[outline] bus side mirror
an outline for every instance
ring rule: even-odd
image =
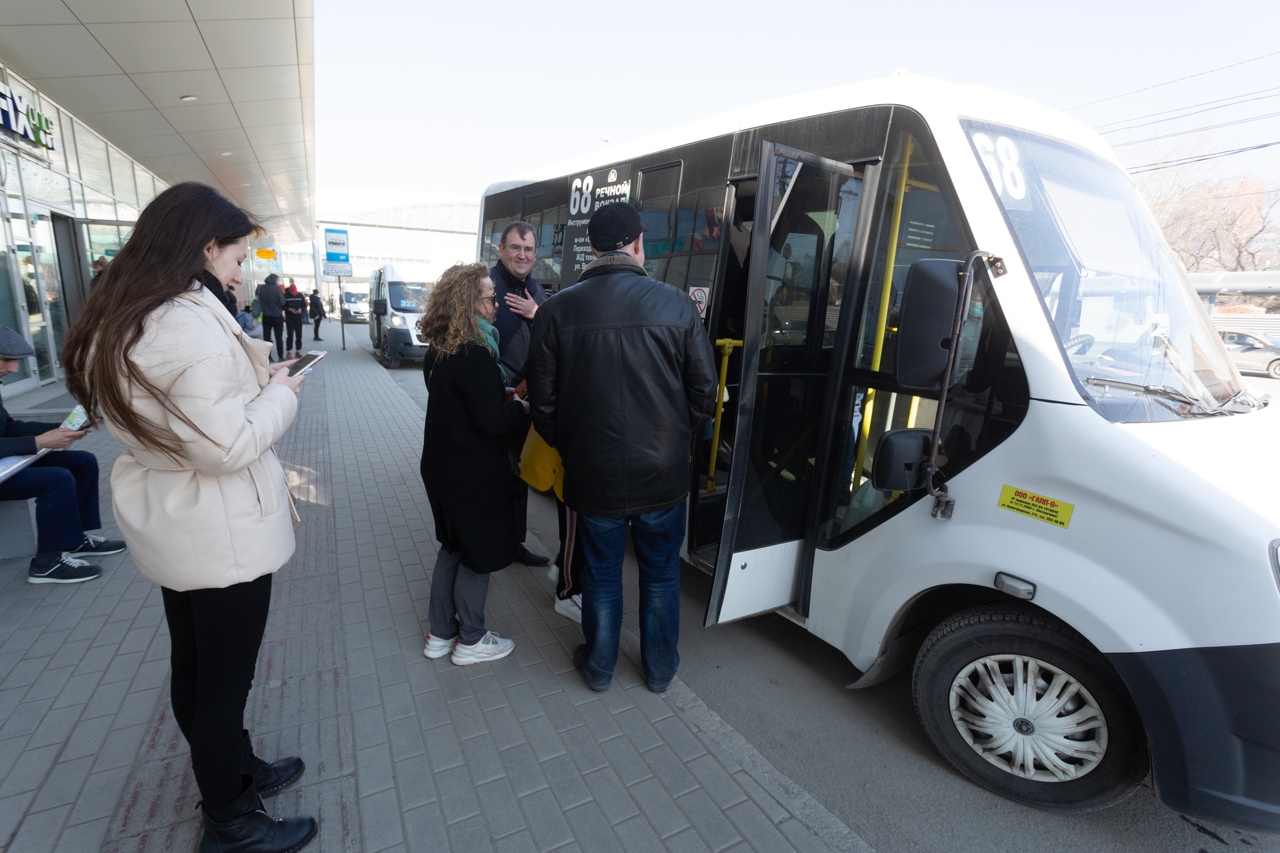
[[[386,316],[387,312],[387,300],[383,299],[376,299],[371,301],[372,313],[378,316]]]
[[[882,492],[912,491],[927,487],[926,466],[929,461],[929,453],[932,431],[927,429],[898,429],[885,432],[881,437],[875,451],[871,473],[872,488]]]
[[[962,262],[946,259],[924,259],[914,262],[909,269],[903,291],[899,317],[895,364],[897,382],[906,389],[917,391],[936,391],[942,387],[958,300]]]

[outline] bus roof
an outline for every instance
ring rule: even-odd
[[[557,176],[572,174],[685,144],[776,123],[874,105],[900,105],[920,112],[931,125],[953,117],[975,118],[1025,128],[1084,147],[1115,162],[1108,146],[1096,132],[1077,120],[1031,100],[986,87],[953,83],[919,75],[901,74],[890,77],[840,86],[757,103],[539,168],[522,177],[490,184],[483,197]]]

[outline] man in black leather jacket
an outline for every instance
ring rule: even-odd
[[[692,439],[712,415],[716,384],[713,351],[694,304],[681,290],[649,278],[644,268],[643,221],[631,205],[617,202],[597,209],[587,225],[595,261],[587,266],[577,284],[549,298],[539,309],[534,324],[527,375],[534,424],[543,438],[560,452],[564,467],[564,499],[578,514],[586,563],[583,575],[582,625],[586,642],[575,654],[575,666],[593,690],[609,689],[617,659],[623,607],[621,573],[628,527],[639,566],[641,654],[647,684],[655,693],[666,690],[678,667],[679,589],[679,550],[684,537]]]

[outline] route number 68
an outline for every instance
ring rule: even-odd
[[[574,178],[571,184],[571,195],[569,209],[569,215],[585,214],[590,213],[592,209],[593,178],[590,174],[582,178]]]
[[[993,142],[987,134],[977,133],[972,136],[974,146],[978,153],[998,195],[1006,195],[1015,200],[1022,200],[1026,195],[1026,182],[1020,166],[1018,149],[1013,140],[1004,136],[999,137]]]

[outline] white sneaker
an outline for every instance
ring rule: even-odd
[[[429,659],[437,659],[446,656],[452,652],[456,643],[456,638],[446,639],[442,639],[429,634],[425,635],[426,643],[424,650],[424,656]]]
[[[547,569],[547,577],[553,584],[557,584],[560,579],[560,567],[553,562]]]
[[[507,656],[514,650],[515,642],[511,640],[502,638],[493,631],[489,631],[478,641],[473,645],[456,644],[450,660],[456,665],[463,666],[485,661],[496,660]]]
[[[580,593],[569,597],[568,599],[560,599],[556,598],[554,608],[555,612],[580,624],[582,621],[582,597]]]

